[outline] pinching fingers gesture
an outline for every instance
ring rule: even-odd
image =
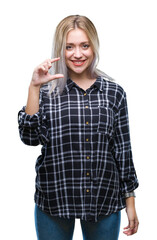
[[[65,76],[62,74],[57,74],[53,75],[49,73],[49,69],[52,67],[52,63],[53,63],[59,60],[61,58],[55,58],[53,59],[48,59],[46,60],[35,68],[33,74],[31,84],[35,87],[39,87],[44,84],[49,83],[47,82],[51,81],[55,79],[62,78]]]

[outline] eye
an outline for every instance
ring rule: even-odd
[[[83,49],[88,49],[90,45],[88,44],[83,44]]]
[[[66,48],[66,50],[72,50],[73,49],[71,45],[67,45]]]

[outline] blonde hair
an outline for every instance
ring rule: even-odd
[[[55,32],[53,41],[52,58],[60,57],[60,60],[54,63],[50,71],[51,74],[55,74],[60,73],[64,75],[64,78],[57,79],[50,82],[49,87],[49,93],[51,93],[56,89],[57,94],[61,94],[63,91],[66,84],[68,75],[68,71],[67,67],[65,63],[65,58],[66,40],[67,34],[72,30],[78,28],[84,30],[88,37],[94,54],[94,57],[92,63],[90,67],[90,73],[92,78],[98,77],[99,76],[103,76],[103,77],[108,79],[109,80],[113,80],[113,79],[103,72],[96,68],[99,60],[99,40],[98,35],[96,29],[94,25],[87,17],[78,15],[70,15],[63,19],[58,25]]]

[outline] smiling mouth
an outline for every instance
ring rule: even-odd
[[[71,60],[75,67],[76,66],[81,66],[87,61],[85,60]]]

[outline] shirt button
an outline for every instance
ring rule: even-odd
[[[85,106],[85,108],[88,108],[88,106]]]
[[[88,94],[84,93],[84,97],[85,96]]]
[[[87,189],[86,188],[86,192],[89,192],[91,190]]]
[[[88,125],[89,123],[87,120],[86,124]]]
[[[86,159],[90,159],[89,155],[88,157],[87,155]]]
[[[87,138],[86,141],[87,142],[90,140]]]
[[[88,171],[86,174],[88,177],[90,175]]]

